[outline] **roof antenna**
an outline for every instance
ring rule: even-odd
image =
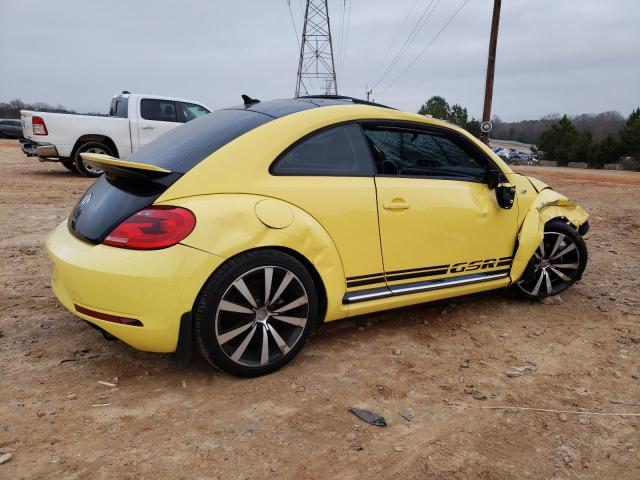
[[[242,94],[241,96],[243,100],[245,106],[247,106],[247,107],[256,103],[260,103],[260,100],[256,99],[252,99],[252,98],[245,94]]]

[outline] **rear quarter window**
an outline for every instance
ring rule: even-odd
[[[373,174],[371,158],[359,125],[352,124],[329,128],[313,134],[305,138],[292,147],[277,160],[271,168],[271,173],[275,175],[316,176],[368,176]]]
[[[272,120],[272,116],[246,110],[219,110],[206,115],[204,115],[173,129],[151,142],[129,157],[130,161],[154,165],[162,167],[178,173],[185,173],[215,151],[243,134]]]

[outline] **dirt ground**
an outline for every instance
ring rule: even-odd
[[[239,379],[214,371],[199,359],[187,371],[173,367],[170,356],[138,352],[121,343],[105,341],[100,334],[59,306],[49,286],[50,266],[44,250],[45,234],[65,217],[91,181],[74,176],[58,164],[42,164],[21,154],[14,141],[0,141],[0,454],[10,452],[14,458],[0,466],[0,479],[168,478],[175,479],[321,479],[407,479],[640,478],[640,174],[522,167],[581,203],[591,215],[591,232],[587,235],[590,258],[584,280],[562,295],[562,306],[520,300],[503,291],[343,321],[320,327],[295,361],[277,373],[257,379]],[[387,428],[365,425],[346,409],[353,405],[385,415]],[[595,415],[487,408],[497,405],[599,413],[628,413],[633,415]],[[512,379],[504,372],[526,364],[532,368]],[[408,409],[411,422],[398,415]]]

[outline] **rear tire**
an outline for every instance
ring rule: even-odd
[[[278,250],[258,250],[243,254],[228,261],[213,274],[203,288],[195,308],[195,337],[202,355],[212,365],[234,375],[245,377],[254,377],[273,372],[291,361],[301,350],[318,316],[319,304],[317,292],[312,278],[307,269],[296,259]]]
[[[103,154],[113,156],[114,153],[109,146],[99,142],[88,142],[79,146],[73,154],[72,157],[74,166],[79,174],[85,177],[99,177],[104,172],[100,168],[90,162],[85,162],[82,158],[80,154],[86,152]]]
[[[76,173],[77,173],[77,170],[74,163],[71,159],[67,158],[60,160],[61,164],[70,171]]]
[[[581,278],[586,266],[588,257],[586,245],[582,236],[570,225],[560,220],[553,220],[545,224],[544,237],[527,266],[520,280],[514,285],[514,289],[520,294],[528,298],[537,299],[559,294]]]

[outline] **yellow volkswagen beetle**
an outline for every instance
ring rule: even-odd
[[[97,154],[84,154],[85,160],[98,163],[105,172],[78,202],[67,221],[51,232],[46,245],[53,263],[52,288],[62,304],[76,315],[138,349],[156,352],[174,352],[181,365],[190,362],[192,339],[208,362],[235,375],[254,376],[272,372],[293,359],[303,346],[313,325],[362,314],[511,286],[530,299],[556,294],[581,278],[588,258],[584,240],[589,218],[581,208],[540,181],[514,172],[500,158],[468,133],[447,123],[346,97],[311,97],[261,102],[244,96],[244,105],[213,112],[169,132],[125,160]]]

